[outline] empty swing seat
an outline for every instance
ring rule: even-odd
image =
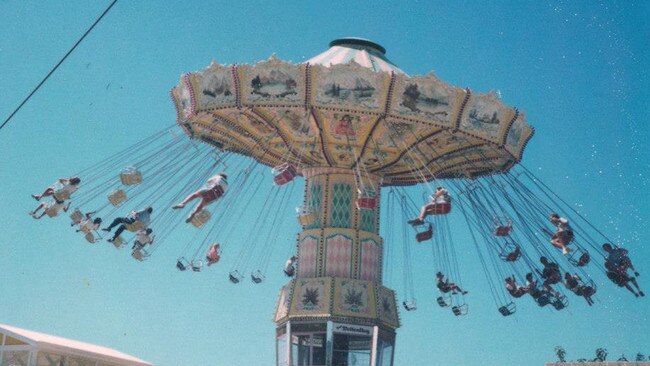
[[[70,218],[73,224],[78,224],[82,221],[84,216],[83,215],[79,208],[75,208],[75,210],[70,214]]]
[[[445,299],[445,298],[441,296],[436,299],[436,300],[439,306],[444,307],[448,307],[449,305]]]
[[[300,225],[304,226],[308,226],[314,224],[317,218],[317,214],[316,214],[315,210],[302,208],[297,209],[298,213],[298,217],[297,218]]]
[[[111,204],[112,205],[117,207],[127,200],[127,198],[126,194],[123,190],[119,189],[117,189],[113,191],[108,195],[108,199]]]
[[[229,280],[234,284],[238,284],[241,280],[243,276],[236,270],[229,272]]]
[[[551,295],[550,295],[547,293],[542,293],[536,300],[537,304],[541,307],[543,307],[551,303]]]
[[[142,176],[141,172],[137,170],[134,166],[128,166],[124,168],[123,167],[120,177],[121,182],[125,185],[136,185],[142,182]]]
[[[427,207],[426,212],[427,215],[441,215],[448,214],[451,210],[451,203],[444,202],[446,203],[436,203],[432,205]]]
[[[251,274],[251,279],[253,283],[257,284],[261,283],[264,279],[265,278],[262,274],[261,271],[258,270],[252,273]]]
[[[142,262],[143,261],[147,258],[148,258],[149,254],[147,251],[141,248],[133,250],[132,255],[133,258],[137,260]]]
[[[377,205],[377,197],[375,196],[369,196],[367,197],[359,197],[356,202],[357,208],[360,209],[375,209]]]
[[[465,303],[464,305],[452,306],[451,311],[452,309],[452,313],[456,316],[460,316],[468,314],[467,313],[467,306]]]
[[[552,303],[553,307],[557,310],[561,310],[565,308],[568,304],[568,300],[567,300],[566,296],[560,295],[559,297],[555,299]]]
[[[281,186],[290,182],[294,179],[297,174],[296,168],[290,164],[286,163],[280,165],[273,168],[274,176],[274,183],[279,186]]]
[[[183,257],[182,257],[177,260],[176,266],[179,271],[186,271],[190,265],[190,263]]]
[[[498,308],[498,311],[504,316],[509,316],[515,313],[516,309],[516,306],[514,302],[511,302],[507,304]]]
[[[416,235],[416,242],[420,242],[428,240],[432,238],[433,234],[432,224],[430,223],[429,222],[428,228],[424,231],[418,232]]]
[[[200,272],[203,266],[203,262],[200,260],[193,260],[190,264],[192,271],[196,272]]]
[[[201,211],[194,215],[190,221],[191,224],[196,227],[199,228],[209,221],[211,217],[211,213],[205,209],[202,209]]]
[[[417,304],[415,300],[410,300],[408,301],[403,301],[403,303],[402,304],[406,311],[413,311],[417,310]]]

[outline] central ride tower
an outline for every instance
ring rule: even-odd
[[[524,149],[534,131],[526,122],[524,114],[503,104],[495,94],[474,94],[469,90],[448,85],[433,75],[409,77],[385,57],[385,49],[376,43],[363,39],[348,38],[332,41],[328,50],[299,65],[272,58],[252,65],[221,65],[214,62],[202,71],[183,75],[178,86],[172,89],[179,124],[189,137],[223,150],[247,156],[278,171],[275,183],[289,181],[297,175],[305,178],[303,210],[299,218],[303,229],[297,236],[297,268],[295,277],[281,288],[274,318],[276,326],[276,364],[280,366],[355,365],[388,366],[393,364],[395,333],[400,324],[394,291],[382,285],[382,263],[385,244],[379,235],[380,187],[418,184],[436,179],[470,178],[507,171],[520,160]]]

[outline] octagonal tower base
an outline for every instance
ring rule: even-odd
[[[282,288],[274,320],[277,326],[277,366],[356,365],[381,366],[392,365],[395,340],[395,329],[400,326],[394,291],[382,286],[382,267],[383,241],[379,234],[379,196],[380,178],[368,174],[362,175],[350,169],[330,168],[310,168],[302,171],[306,181],[304,206],[306,211],[316,215],[310,222],[303,222],[303,230],[298,236],[297,251],[298,261],[296,277]],[[368,205],[366,200],[374,198],[376,205]],[[361,199],[367,203],[359,205]]]

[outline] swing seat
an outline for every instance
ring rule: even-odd
[[[295,274],[295,268],[291,266],[289,270],[285,269],[283,269],[284,274],[289,277],[293,277]]]
[[[136,221],[130,224],[124,224],[126,229],[131,232],[136,232],[140,230],[145,229],[145,226],[140,221]]]
[[[211,245],[206,254],[206,257],[207,265],[210,266],[219,262],[220,258],[220,246],[219,244],[218,244]]]
[[[448,214],[451,210],[451,203],[450,203],[444,202],[446,203],[436,203],[428,207],[425,212],[428,215],[441,215]]]
[[[127,198],[126,193],[122,190],[120,189],[116,189],[108,195],[108,199],[111,204],[112,205],[116,207],[121,205],[121,204],[127,200]]]
[[[450,305],[446,300],[444,297],[441,296],[436,299],[436,300],[439,306],[442,307],[448,307]]]
[[[58,216],[59,210],[56,209],[52,207],[47,207],[45,210],[46,215],[51,218],[54,217]]]
[[[402,304],[406,311],[413,311],[417,310],[417,304],[415,300],[410,300],[408,301],[403,301],[403,303]]]
[[[503,237],[509,235],[510,232],[512,228],[511,224],[506,226],[498,226],[493,234],[498,237]]]
[[[190,221],[190,223],[194,226],[198,228],[200,228],[211,219],[211,213],[205,209],[202,209],[201,211],[194,215]]]
[[[253,283],[257,284],[261,283],[264,279],[265,278],[262,274],[260,270],[254,271],[256,272],[251,273],[251,279]]]
[[[201,270],[203,266],[203,261],[199,260],[193,260],[190,264],[192,271],[197,272],[201,272]]]
[[[229,280],[234,284],[238,284],[241,280],[244,277],[236,270],[229,272]]]
[[[315,222],[317,218],[317,214],[314,210],[310,209],[298,208],[299,213],[297,218],[300,225],[305,226],[313,225]]]
[[[279,186],[285,185],[293,180],[297,174],[297,170],[293,165],[286,163],[280,165],[273,168],[274,176],[274,183]]]
[[[514,262],[518,260],[521,256],[521,251],[518,245],[511,243],[511,245],[506,245],[504,248],[504,252],[500,253],[499,256],[503,261],[510,262]]]
[[[61,202],[69,199],[71,195],[71,194],[68,190],[64,190],[61,189],[57,190],[53,193],[53,197],[58,201],[62,201]]]
[[[551,299],[549,294],[547,293],[543,293],[538,297],[536,299],[537,304],[541,307],[543,307],[551,303]]]
[[[84,237],[86,240],[87,241],[92,244],[96,243],[98,240],[95,238],[93,233],[91,232],[89,232],[85,234]]]
[[[516,306],[514,302],[511,302],[507,304],[498,308],[498,310],[505,318],[505,316],[509,316],[515,313],[516,309]]]
[[[128,166],[124,168],[123,167],[120,177],[121,182],[125,185],[136,185],[142,182],[142,176],[141,172],[137,170],[134,166]]]
[[[587,265],[590,261],[590,256],[588,252],[583,252],[582,250],[578,249],[572,254],[568,257],[569,262],[575,266],[579,267],[583,267]]]
[[[141,262],[148,258],[149,257],[149,253],[144,249],[141,248],[133,250],[132,255],[133,258]]]
[[[124,246],[125,243],[121,236],[117,236],[112,242],[112,243],[115,247],[115,248],[119,249]]]
[[[420,242],[428,240],[432,238],[433,234],[432,224],[430,222],[426,230],[417,233],[416,236],[416,242]]]
[[[176,266],[179,271],[185,271],[190,267],[190,263],[183,257],[182,257],[177,260]]]
[[[552,303],[553,307],[557,310],[561,310],[565,308],[568,304],[568,298],[567,300],[566,296],[560,295],[560,297],[556,298]]]
[[[374,197],[359,197],[356,202],[357,208],[360,209],[375,209],[377,205],[377,198],[376,196]]]
[[[80,226],[80,227],[79,231],[85,234],[92,233],[93,230],[88,228],[88,227],[85,226],[87,225],[84,225]]]
[[[75,208],[75,210],[70,214],[70,218],[73,224],[77,225],[78,224],[83,220],[84,216],[80,210],[79,208]]]
[[[467,314],[468,306],[465,304],[463,305],[452,306],[451,311],[452,309],[452,313],[456,316],[463,316]]]

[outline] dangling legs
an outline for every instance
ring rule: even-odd
[[[40,203],[34,210],[28,213],[29,215],[33,216],[37,213],[36,212],[45,207],[45,203]]]
[[[48,187],[39,195],[32,194],[32,197],[38,201],[44,197],[50,196],[54,194],[54,188],[52,187]]]
[[[643,296],[645,295],[643,291],[641,291],[641,290],[635,278],[636,277],[630,277],[630,282],[635,286],[638,291],[639,295]]]
[[[175,205],[171,208],[175,209],[179,209],[182,208],[189,202],[200,197],[201,195],[201,190],[198,190],[187,196],[183,201],[178,204]]]
[[[118,228],[114,234],[112,238],[108,239],[109,242],[113,242],[126,228],[125,224],[118,227]]]
[[[427,211],[436,204],[434,203],[428,203],[421,208],[421,211],[418,217],[414,219],[408,221],[409,224],[418,224],[422,223],[424,219],[427,215]]]
[[[101,229],[104,231],[110,232],[114,227],[120,224],[127,223],[129,223],[127,218],[119,217],[118,216],[108,227]]]
[[[202,210],[211,203],[215,201],[216,200],[207,201],[209,200],[201,199],[201,200],[192,211],[186,220],[188,224],[193,218],[196,214]]]

